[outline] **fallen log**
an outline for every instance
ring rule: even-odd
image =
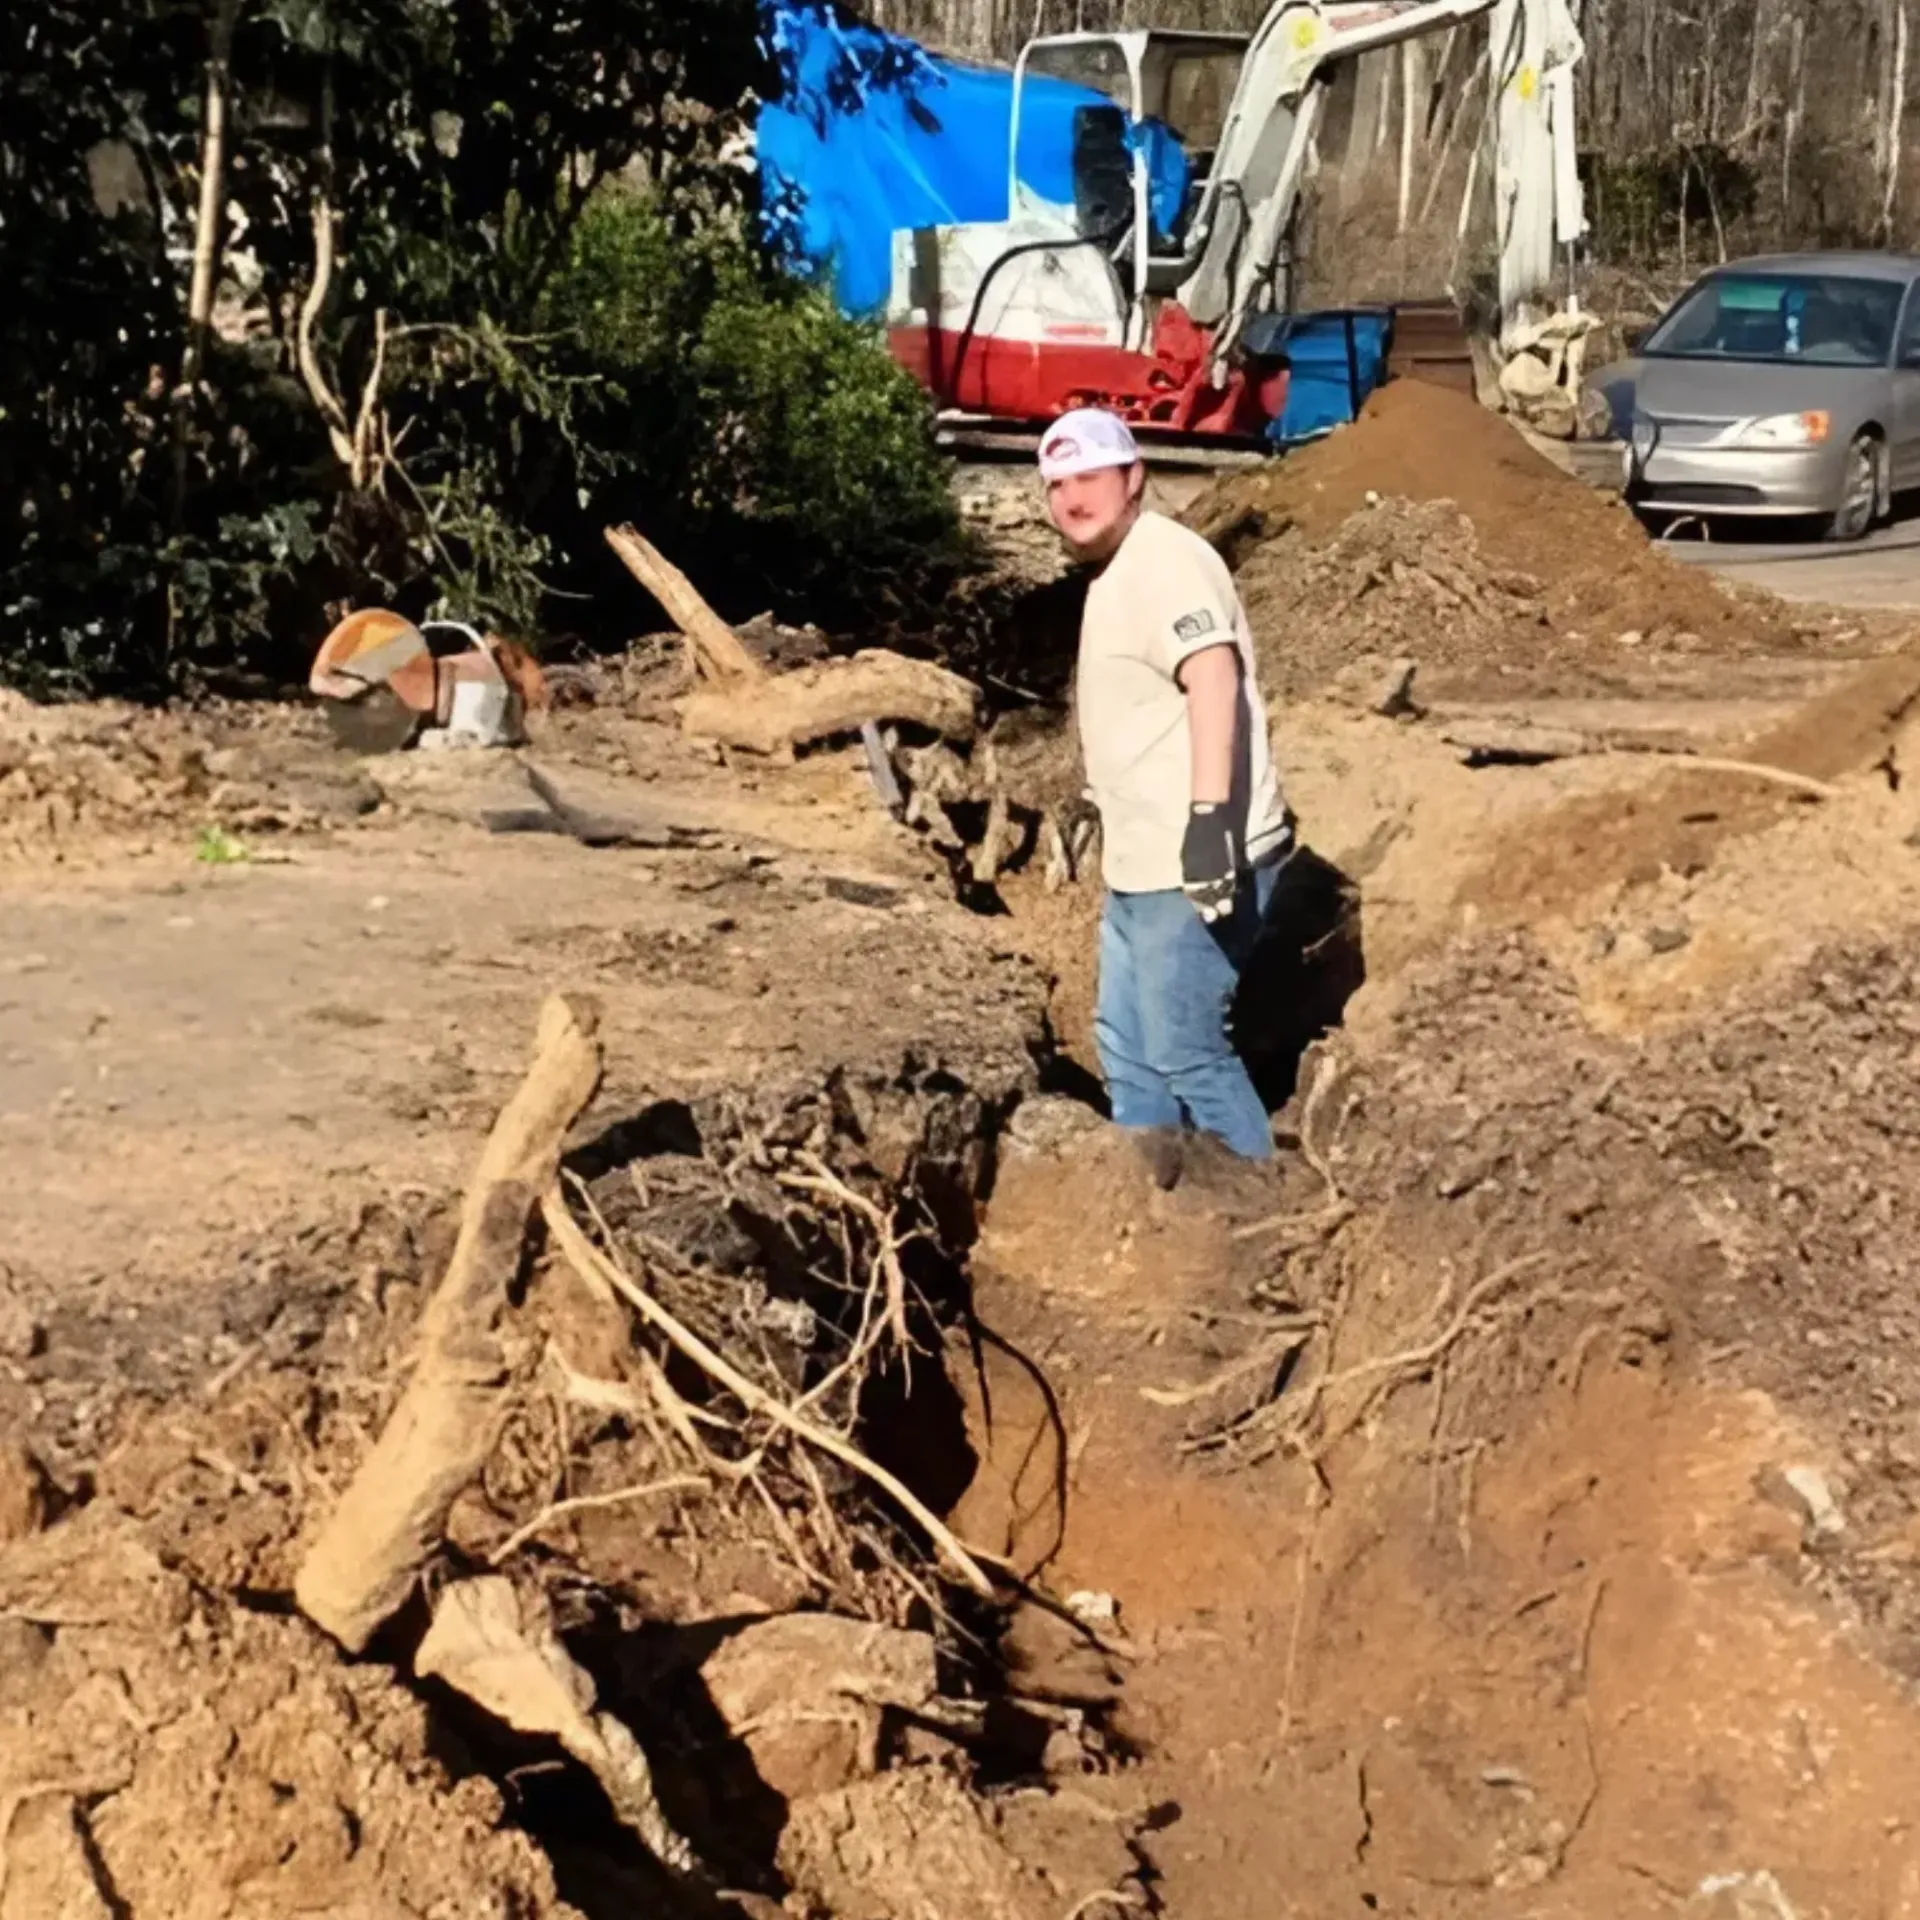
[[[968,680],[934,664],[877,648],[787,674],[697,691],[679,705],[685,733],[749,752],[774,755],[838,734],[856,734],[870,721],[906,721],[951,740],[971,741],[977,728],[978,689]]]
[[[308,1549],[295,1579],[295,1597],[303,1612],[351,1652],[362,1652],[377,1628],[405,1602],[423,1566],[440,1545],[453,1503],[481,1471],[510,1408],[509,1371],[498,1331],[533,1209],[555,1176],[563,1138],[598,1086],[602,1062],[590,1012],[554,995],[542,1008],[530,1069],[491,1130],[464,1202],[459,1233],[444,1276],[421,1318],[414,1371],[377,1442]]]
[[[765,668],[701,596],[690,580],[631,525],[605,529],[604,538],[625,567],[658,603],[689,642],[698,669],[710,680],[765,679]]]

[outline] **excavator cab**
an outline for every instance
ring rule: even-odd
[[[1152,303],[1173,297],[1200,327],[1239,323],[1283,299],[1286,239],[1307,148],[1327,86],[1341,60],[1448,26],[1485,8],[1488,0],[1277,0],[1253,35],[1150,30],[1050,35],[1028,42],[1015,66],[1009,201],[1013,225],[1040,230],[1071,207],[1076,240],[1106,254],[1130,345],[1142,341],[1153,325]],[[1068,89],[1093,99],[1075,109],[1070,179],[1061,178],[1059,103]]]
[[[1211,169],[1249,45],[1247,35],[1150,31],[1053,35],[1029,42],[1016,68],[1011,202],[1033,212],[1044,197],[1029,183],[1048,174],[1031,117],[1020,112],[1031,82],[1052,81],[1106,96],[1110,106],[1084,105],[1074,115],[1074,183],[1076,207],[1095,206],[1108,216],[1105,231],[1123,227],[1111,250],[1133,257],[1178,256],[1195,207]]]

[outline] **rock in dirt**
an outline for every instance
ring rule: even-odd
[[[1799,1464],[1783,1467],[1769,1467],[1759,1477],[1758,1487],[1761,1494],[1799,1519],[1809,1541],[1831,1540],[1846,1531],[1846,1521],[1824,1474],[1815,1466]]]
[[[1043,1159],[1064,1149],[1069,1143],[1102,1126],[1100,1115],[1086,1103],[1061,1095],[1039,1095],[1023,1101],[1011,1118],[1001,1144],[1003,1153],[1022,1158]]]
[[[791,1882],[825,1905],[840,1920],[1044,1920],[1059,1920],[1061,1897],[1039,1873],[1022,1865],[1001,1840],[979,1802],[951,1774],[932,1766],[887,1775],[802,1801],[793,1807],[779,1847],[779,1867]]]
[[[1710,1875],[1701,1882],[1695,1905],[1708,1920],[1799,1920],[1798,1912],[1775,1875],[1767,1870]]]
[[[1419,664],[1413,658],[1403,657],[1387,662],[1372,658],[1359,661],[1336,676],[1331,692],[1334,697],[1382,718],[1417,717],[1421,710],[1412,693]]]
[[[116,1920],[90,1865],[78,1804],[72,1793],[50,1792],[25,1801],[19,1808],[6,1835],[8,1870],[0,1903],[1,1920]]]
[[[1076,1620],[1064,1617],[1049,1607],[1029,1603],[1014,1613],[1003,1640],[1003,1653],[1011,1679],[1022,1696],[1064,1706],[1098,1710],[1111,1706],[1119,1695],[1123,1677],[1112,1659]]]
[[[0,1616],[0,1715],[26,1699],[35,1671],[45,1661],[53,1643],[51,1629],[23,1619]]]
[[[45,1349],[45,1326],[23,1301],[0,1291],[0,1362],[25,1362],[38,1356]],[[4,1282],[6,1276],[0,1271],[0,1282]]]
[[[1068,1613],[1083,1625],[1091,1629],[1112,1628],[1118,1624],[1119,1606],[1115,1596],[1108,1592],[1096,1590],[1078,1590],[1068,1596],[1064,1603]]]
[[[921,1711],[935,1699],[938,1685],[934,1642],[928,1635],[829,1614],[792,1614],[753,1623],[728,1639],[701,1665],[701,1676],[711,1701],[733,1735],[745,1744],[766,1786],[790,1799],[843,1787],[878,1770],[883,1710]]]
[[[40,1463],[23,1444],[13,1441],[0,1442],[0,1547],[19,1541],[40,1531],[48,1522],[50,1507],[50,1488]]]

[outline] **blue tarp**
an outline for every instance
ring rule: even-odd
[[[1282,414],[1268,425],[1267,436],[1275,445],[1288,446],[1318,437],[1355,417],[1355,396],[1362,405],[1384,379],[1390,317],[1385,310],[1360,310],[1262,315],[1249,325],[1242,339],[1248,351],[1257,356],[1285,353],[1291,371]],[[1353,340],[1349,362],[1349,324]]]
[[[763,0],[763,29],[782,76],[781,96],[762,108],[756,133],[765,215],[771,241],[797,267],[830,279],[845,312],[870,316],[884,305],[891,278],[892,236],[896,230],[1008,218],[1013,75],[938,58],[908,39],[848,20],[824,0]],[[1072,207],[1074,115],[1084,106],[1109,104],[1103,94],[1050,78],[1030,77],[1024,89],[1020,157],[1022,183],[1049,202]],[[1153,217],[1161,231],[1173,231],[1188,188],[1188,163],[1170,129],[1150,121],[1143,131],[1152,185]]]

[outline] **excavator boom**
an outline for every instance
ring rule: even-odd
[[[1354,0],[1322,5],[1313,0],[1277,0],[1248,44],[1236,92],[1196,216],[1192,271],[1178,289],[1184,307],[1201,325],[1220,326],[1233,338],[1252,309],[1261,279],[1271,276],[1277,249],[1292,216],[1329,72],[1334,63],[1436,32],[1490,10],[1495,0]]]

